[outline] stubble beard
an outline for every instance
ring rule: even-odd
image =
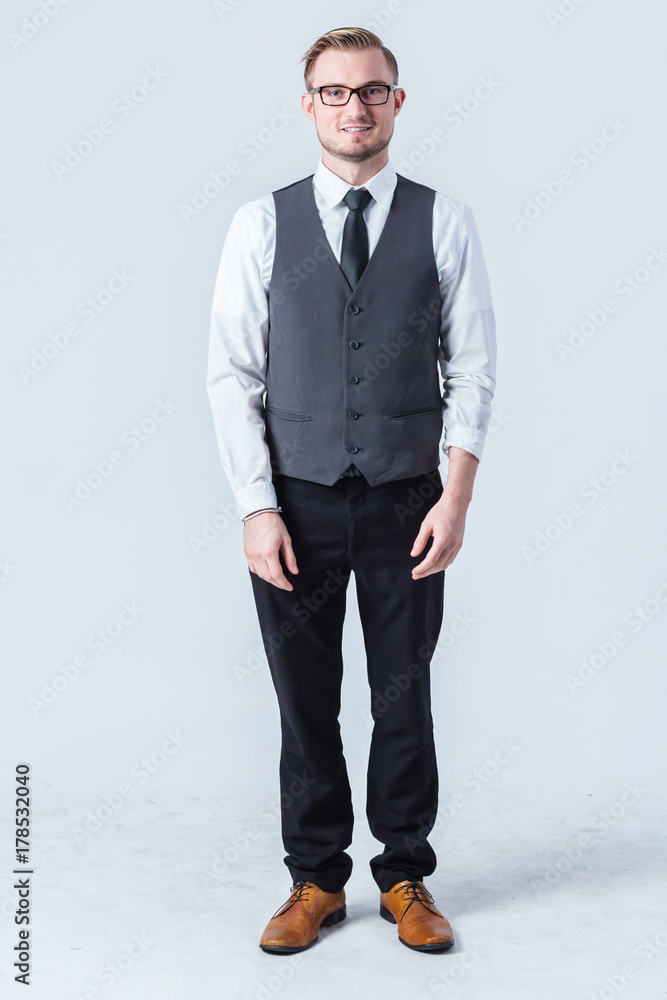
[[[375,156],[384,150],[389,144],[393,135],[393,127],[390,135],[378,138],[369,144],[361,145],[357,148],[338,145],[322,137],[316,124],[317,135],[322,147],[331,155],[338,158],[352,162],[363,162]]]

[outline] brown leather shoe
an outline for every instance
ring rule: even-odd
[[[320,926],[328,926],[340,922],[346,915],[345,892],[332,893],[326,892],[310,881],[298,881],[292,885],[290,898],[273,916],[262,934],[259,945],[264,951],[278,953],[291,953],[303,950],[318,941]]]
[[[380,914],[390,922],[398,924],[398,937],[401,942],[412,949],[423,951],[446,950],[454,944],[454,938],[451,926],[435,905],[432,896],[421,881],[404,880],[385,893],[381,893]]]

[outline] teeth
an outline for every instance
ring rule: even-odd
[[[344,130],[349,132],[353,132],[364,131],[368,129],[368,127],[360,127],[356,128],[345,128]]]

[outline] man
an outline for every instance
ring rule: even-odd
[[[435,870],[436,856],[427,838],[436,820],[438,781],[430,700],[430,662],[443,620],[444,572],[461,548],[467,511],[491,413],[496,361],[495,327],[488,278],[472,213],[467,206],[394,172],[387,154],[395,119],[405,100],[394,57],[375,34],[360,28],[340,28],[323,35],[306,53],[302,108],[315,125],[323,153],[314,174],[242,206],[233,217],[223,249],[212,308],[208,387],[222,463],[244,522],[244,548],[268,662],[280,709],[282,736],[280,775],[284,860],[292,877],[291,895],[270,920],[259,942],[266,952],[292,953],[316,943],[320,927],[338,923],[346,914],[344,886],[351,874],[352,804],[338,721],[342,672],[341,642],[348,580],[354,570],[374,720],[368,765],[366,811],[371,831],[385,849],[369,863],[380,894],[380,915],[397,924],[400,942],[420,952],[450,948],[454,932],[422,881]],[[442,424],[449,471],[444,489],[439,471]]]

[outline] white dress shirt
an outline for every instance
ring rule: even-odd
[[[240,518],[263,508],[277,508],[269,452],[265,437],[264,401],[269,324],[268,296],[275,249],[275,207],[272,193],[241,205],[232,218],[223,247],[213,297],[211,318],[207,386],[222,465],[231,487]],[[443,452],[453,445],[481,457],[491,413],[491,403],[495,389],[496,363],[495,323],[489,280],[478,233],[470,207],[436,191],[433,214],[433,244],[442,297],[439,361],[443,382]],[[313,177],[314,197],[327,238],[339,263],[341,255],[343,228],[349,210],[342,200],[351,186],[319,161]],[[364,211],[369,241],[369,255],[373,253],[389,211],[396,184],[396,173],[390,161],[362,185],[373,197]]]

